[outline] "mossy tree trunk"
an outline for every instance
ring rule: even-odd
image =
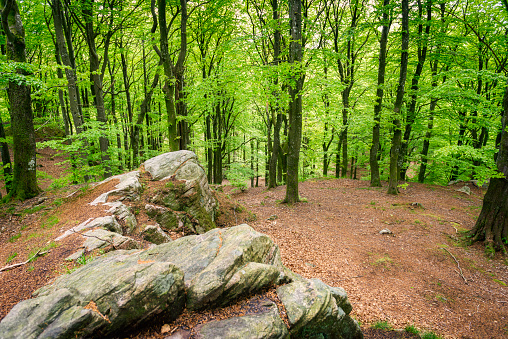
[[[23,81],[9,81],[7,92],[10,104],[11,124],[13,139],[13,150],[14,156],[13,179],[10,195],[11,197],[24,200],[37,195],[40,191],[37,185],[36,174],[36,150],[35,135],[33,123],[33,114],[31,104],[31,92],[30,85]],[[14,62],[19,63],[16,72],[24,77],[30,75],[24,64],[26,63],[25,40],[24,28],[22,24],[18,6],[15,0],[1,0],[1,15],[2,27],[6,36],[6,50],[7,58]]]

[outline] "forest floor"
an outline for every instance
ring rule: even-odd
[[[353,306],[353,315],[362,325],[366,338],[410,338],[409,332],[373,330],[372,325],[403,329],[411,324],[422,332],[431,331],[447,338],[508,338],[508,264],[498,253],[493,259],[487,256],[481,243],[466,247],[463,241],[464,232],[472,228],[481,208],[484,191],[469,184],[471,195],[457,191],[464,183],[446,187],[411,183],[397,196],[386,195],[386,188],[370,188],[367,181],[344,179],[318,179],[300,183],[300,195],[306,201],[293,205],[281,204],[285,191],[284,185],[268,191],[265,187],[249,188],[243,193],[226,186],[219,188],[225,192],[219,194],[223,207],[228,207],[219,222],[225,226],[247,222],[259,232],[268,234],[280,247],[284,265],[307,278],[319,278],[329,285],[344,287]],[[33,291],[73,268],[62,260],[73,251],[72,237],[63,244],[51,242],[62,230],[88,218],[95,213],[87,204],[91,196],[109,188],[85,186],[59,187],[55,182],[65,171],[56,164],[64,159],[50,149],[38,150],[38,163],[41,174],[39,182],[44,191],[40,196],[21,203],[4,205],[0,214],[0,267],[23,262],[40,250],[50,252],[34,261],[0,273],[0,320],[18,302],[29,297]],[[379,234],[382,229],[388,229],[391,234]]]

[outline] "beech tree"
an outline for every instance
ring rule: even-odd
[[[508,80],[507,78],[503,101],[503,109],[501,135],[496,163],[500,176],[492,178],[484,198],[481,212],[474,227],[470,233],[473,241],[484,241],[487,247],[493,250],[502,250],[506,255],[507,251],[506,246],[508,243],[508,129]],[[502,0],[504,7],[508,15],[508,0]]]
[[[11,197],[19,199],[28,199],[38,194],[40,190],[37,185],[36,174],[36,149],[31,98],[31,88],[28,80],[31,74],[30,66],[26,62],[25,34],[17,2],[13,0],[4,0],[0,1],[2,27],[6,37],[6,56],[12,63],[13,72],[8,80],[7,94],[9,99],[12,131],[14,160],[12,185],[9,193]]]

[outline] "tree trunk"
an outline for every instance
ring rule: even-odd
[[[9,81],[7,90],[10,106],[11,124],[13,139],[13,150],[14,156],[13,179],[10,194],[11,197],[23,200],[36,196],[40,191],[37,185],[36,174],[36,152],[35,133],[33,123],[33,114],[31,104],[31,95],[30,86],[24,82],[16,81],[17,82]],[[15,0],[2,0],[0,3],[2,7],[1,13],[2,25],[3,30],[6,36],[6,51],[7,59],[15,62],[26,63],[25,38],[24,31],[18,6]],[[16,71],[21,77],[30,75],[24,70],[20,68]]]
[[[289,7],[291,37],[289,57],[293,71],[293,83],[289,88],[289,92],[291,100],[289,114],[289,132],[288,136],[289,140],[288,146],[287,169],[287,181],[285,203],[294,203],[300,201],[299,195],[298,184],[299,155],[300,151],[302,132],[302,91],[304,80],[304,72],[302,62],[302,21],[301,0],[289,0]]]
[[[418,62],[412,79],[411,92],[411,99],[407,113],[405,128],[398,161],[400,179],[405,181],[407,168],[406,159],[408,151],[408,145],[412,129],[416,115],[416,110],[417,94],[419,87],[419,80],[422,73],[426,58],[427,52],[427,42],[430,32],[432,8],[432,0],[427,0],[427,17],[426,21],[425,34],[423,34],[423,25],[421,22],[418,27],[419,39],[424,44],[418,43]],[[420,23],[422,19],[423,12],[421,0],[418,0],[418,8]]]
[[[437,98],[431,98],[429,110],[428,124],[427,129],[425,136],[422,150],[421,155],[421,164],[418,178],[418,182],[423,183],[425,179],[427,163],[428,163],[428,154],[434,121],[435,108],[437,104]],[[436,60],[431,64],[432,76],[432,86],[433,88],[437,87],[437,75],[438,61]]]
[[[94,95],[94,101],[97,114],[97,121],[101,122],[101,133],[102,135],[107,128],[107,119],[104,104],[104,99],[102,77],[99,71],[100,62],[95,43],[95,33],[92,20],[93,10],[93,0],[90,0],[90,2],[83,5],[82,13],[85,19],[85,25],[86,39],[89,51],[90,76],[92,83],[92,92]],[[107,137],[103,135],[99,136],[99,142],[105,178],[109,177],[112,175],[111,171],[110,160],[108,152],[109,145],[109,141]],[[107,46],[103,47],[107,50]],[[103,62],[107,62],[107,60],[103,60]]]
[[[473,229],[470,231],[473,241],[484,241],[487,246],[490,246],[497,250],[502,250],[506,255],[507,251],[505,247],[508,237],[508,133],[507,129],[508,119],[508,79],[506,85],[503,102],[504,114],[502,121],[502,133],[499,151],[496,162],[497,168],[504,176],[503,178],[492,178],[483,202],[482,210]],[[508,2],[505,8],[508,12]]]
[[[382,32],[380,42],[379,62],[376,97],[374,108],[374,115],[373,138],[370,154],[371,179],[370,184],[371,187],[381,187],[378,159],[377,159],[380,146],[380,121],[381,117],[382,103],[384,92],[383,85],[384,87],[385,70],[386,66],[387,42],[390,25],[389,14],[389,7],[390,0],[383,0],[383,21]]]
[[[277,165],[280,149],[280,131],[282,124],[282,115],[279,111],[280,107],[276,104],[272,109],[272,116],[276,114],[276,121],[274,127],[273,148],[270,156],[269,173],[269,179],[268,188],[275,188],[277,185]],[[275,68],[279,65],[280,43],[281,38],[277,23],[274,33],[274,59],[273,63]],[[272,10],[272,17],[274,22],[279,21],[278,6],[278,0],[271,0]],[[278,93],[274,91],[273,96],[276,102],[278,101]],[[278,85],[278,78],[275,76],[274,85]]]
[[[390,154],[390,177],[389,181],[388,194],[398,194],[398,178],[399,174],[398,157],[400,152],[402,135],[400,113],[403,102],[403,98],[405,91],[405,83],[407,75],[409,38],[409,11],[408,0],[402,0],[402,40],[401,47],[402,51],[401,56],[401,64],[400,68],[399,81],[396,98],[393,111],[395,117],[393,122],[394,128],[394,132]]]

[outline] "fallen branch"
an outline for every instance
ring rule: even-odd
[[[457,264],[458,268],[460,272],[457,272],[462,278],[464,280],[465,284],[468,284],[467,280],[464,276],[458,260],[456,258],[450,251],[443,247],[442,249],[443,249],[450,254]]]
[[[39,250],[30,258],[23,262],[7,266],[4,267],[0,269],[0,272],[10,270],[10,269],[24,265],[32,261],[36,257],[44,255],[48,253],[48,251],[42,252]]]

